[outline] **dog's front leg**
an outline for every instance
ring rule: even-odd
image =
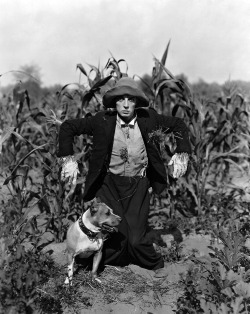
[[[97,279],[97,272],[102,256],[102,248],[96,252],[93,258],[92,274],[92,278],[95,280],[99,281],[99,282],[101,281]]]
[[[73,254],[72,253],[68,253],[67,255],[68,261],[68,273],[66,278],[64,284],[69,285],[69,284],[72,285],[72,280],[74,268],[74,260],[75,258]]]

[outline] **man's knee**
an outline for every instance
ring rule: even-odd
[[[144,238],[137,236],[133,236],[135,237],[131,238],[129,242],[130,244],[133,249],[137,249],[142,248],[140,247],[147,245],[147,246],[151,243],[147,243]]]

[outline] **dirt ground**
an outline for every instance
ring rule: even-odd
[[[138,280],[144,280],[148,287],[152,286],[152,290],[149,289],[145,294],[142,293],[139,298],[129,289],[120,293],[113,301],[104,303],[102,299],[95,295],[95,301],[90,308],[84,308],[76,313],[85,314],[106,314],[110,313],[119,314],[166,314],[170,314],[175,313],[177,299],[182,293],[181,287],[178,283],[180,278],[180,274],[186,272],[190,264],[188,258],[183,258],[180,262],[174,263],[165,263],[165,267],[168,275],[163,279],[155,279],[153,271],[147,270],[135,265],[130,265],[125,268],[116,268],[117,276],[113,276],[110,280],[116,281],[121,272],[132,272]],[[182,254],[187,257],[192,254],[193,250],[197,250],[196,256],[208,255],[209,250],[210,240],[210,236],[204,235],[191,234],[187,236],[183,235],[182,247]],[[65,247],[65,243],[53,243],[46,247],[46,250],[53,250],[52,257],[56,263],[65,267],[66,263]],[[249,177],[246,175],[232,173],[232,182],[243,189],[248,193],[249,185]],[[1,180],[0,185],[0,202],[11,197],[10,193],[6,186],[3,186]],[[171,234],[162,236],[162,240],[166,243],[167,247],[170,247],[171,240],[174,240]],[[162,288],[166,287],[166,293],[162,294],[158,294],[153,288],[157,285]],[[103,284],[107,278],[105,273],[99,277]],[[246,201],[250,201],[250,194],[246,193]],[[122,281],[116,283],[122,285]],[[65,314],[70,313],[66,309]],[[101,288],[102,283],[99,284]]]
[[[148,286],[152,286],[152,290],[147,290],[146,294],[140,294],[140,297],[133,295],[132,289],[121,293],[115,297],[115,301],[108,304],[101,299],[95,296],[96,301],[94,303],[91,308],[83,309],[78,313],[83,314],[104,314],[108,313],[127,314],[137,313],[170,314],[175,313],[177,299],[183,293],[179,284],[180,274],[185,273],[191,262],[187,259],[185,259],[176,263],[165,263],[165,267],[167,271],[167,276],[162,279],[158,279],[154,278],[154,272],[132,264],[124,268],[115,268],[117,272],[117,277],[113,274],[112,280],[116,280],[119,281],[119,272],[130,272],[130,277],[132,272],[136,275],[138,280],[144,280]],[[209,251],[208,247],[210,244],[210,236],[193,234],[183,238],[182,246],[183,246],[182,252],[185,257],[190,256],[195,248],[197,251],[196,256],[200,256],[207,255]],[[46,250],[53,250],[52,256],[55,262],[63,266],[66,266],[65,243],[53,243],[46,247]],[[159,289],[165,287],[169,289],[163,294],[156,294],[153,288],[154,285],[159,285]],[[164,235],[163,240],[169,246],[172,239],[174,238],[170,235]],[[104,274],[100,274],[100,280],[103,281],[103,286],[105,286],[107,275],[104,270]]]

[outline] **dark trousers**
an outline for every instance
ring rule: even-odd
[[[124,177],[115,175],[108,173],[105,178],[102,186],[98,191],[96,195],[97,196],[110,207],[112,208],[114,213],[120,216],[122,220],[118,228],[118,233],[112,233],[109,239],[104,242],[103,255],[102,263],[111,265],[124,266],[132,263],[147,269],[153,269],[155,270],[164,266],[162,255],[156,253],[152,243],[145,237],[147,228],[149,208],[148,178],[144,177]]]

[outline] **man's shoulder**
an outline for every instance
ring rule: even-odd
[[[143,107],[136,109],[136,111],[138,117],[151,118],[149,117],[153,116],[157,115],[157,112],[154,108],[150,107],[146,108]]]
[[[107,110],[103,111],[100,111],[98,112],[94,115],[92,117],[97,120],[101,119],[105,117],[109,117],[116,116],[117,112],[113,110]]]

